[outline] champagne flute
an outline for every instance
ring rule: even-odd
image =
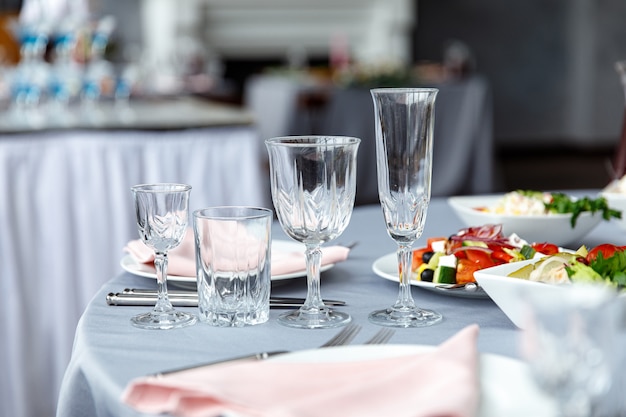
[[[307,281],[308,290],[305,302],[299,310],[288,312],[278,317],[278,322],[289,327],[304,328],[329,328],[341,326],[349,322],[351,318],[348,314],[332,310],[323,303],[320,292],[321,244],[336,238],[345,230],[351,217],[356,191],[356,158],[360,139],[356,138],[333,136],[292,136],[273,138],[265,141],[269,154],[271,189],[274,207],[283,230],[294,240],[304,243],[306,247]]]
[[[438,90],[426,88],[380,88],[371,90],[375,113],[377,167],[379,196],[388,233],[398,246],[397,250],[399,270],[399,292],[397,300],[391,307],[370,313],[369,320],[375,324],[394,327],[420,327],[432,325],[442,320],[441,314],[417,307],[412,297],[410,283],[412,272],[412,244],[422,235],[430,198],[432,169],[432,142],[434,123],[434,106]]]
[[[158,290],[158,296],[155,307],[151,312],[138,315],[130,319],[131,323],[138,327],[146,329],[168,329],[184,327],[194,324],[197,320],[194,315],[174,309],[168,297],[167,286],[167,252],[180,244],[187,230],[188,218],[188,202],[191,186],[183,184],[144,184],[131,187],[135,203],[136,217],[139,234],[143,242],[155,252],[155,258],[154,263],[156,271]]]

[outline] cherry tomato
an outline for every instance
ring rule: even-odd
[[[491,254],[491,258],[497,263],[507,263],[514,257],[503,250],[494,250]]]
[[[595,247],[588,252],[586,259],[590,263],[598,257],[601,252],[602,256],[605,260],[609,258],[617,251],[622,251],[621,247],[611,244],[602,244]]]
[[[545,242],[543,243],[534,243],[531,245],[535,251],[536,251],[548,256],[553,255],[559,252],[559,249],[557,245],[550,243]]]
[[[438,241],[447,240],[447,238],[445,237],[432,237],[427,239],[427,246],[432,252],[432,243]]]
[[[457,259],[467,259],[467,255],[465,251],[463,250],[459,250],[453,253]]]
[[[432,250],[427,247],[423,247],[421,248],[415,249],[413,250],[412,261],[412,265],[411,270],[416,271],[423,262],[423,254]]]
[[[457,263],[456,282],[458,284],[463,284],[476,282],[473,273],[481,268],[477,263],[473,262],[468,259],[459,259]]]
[[[468,249],[463,252],[465,252],[468,260],[478,265],[480,269],[488,268],[489,267],[497,265],[491,257],[489,252],[477,249]]]

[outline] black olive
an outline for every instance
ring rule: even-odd
[[[434,254],[434,252],[432,251],[427,252],[423,253],[422,257],[422,261],[425,263],[428,263]]]
[[[422,282],[423,281],[432,282],[434,277],[434,270],[433,270],[429,268],[425,268],[421,273],[420,277]]]

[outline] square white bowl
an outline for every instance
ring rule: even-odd
[[[581,239],[586,235],[602,221],[601,213],[592,214],[588,212],[581,213],[573,229],[571,225],[571,214],[529,215],[503,215],[476,210],[481,207],[491,207],[495,205],[502,199],[504,195],[499,195],[463,196],[448,197],[448,202],[460,219],[464,222],[467,227],[480,226],[487,224],[502,224],[504,234],[509,235],[514,233],[530,243],[537,242],[549,242],[564,247],[571,245],[577,248],[581,243]]]
[[[512,322],[519,328],[525,328],[525,316],[526,304],[524,300],[527,295],[531,292],[535,295],[543,297],[555,299],[567,284],[558,285],[554,284],[549,284],[511,277],[507,275],[529,264],[536,263],[538,259],[529,260],[504,264],[474,272],[474,276],[477,282]]]

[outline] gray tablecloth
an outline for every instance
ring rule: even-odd
[[[132,416],[138,414],[119,401],[125,385],[133,378],[159,371],[266,350],[286,349],[291,350],[312,348],[326,341],[337,330],[300,330],[283,327],[275,320],[280,311],[272,310],[270,321],[262,325],[244,328],[214,328],[201,323],[189,328],[169,331],[142,331],[131,326],[129,318],[147,307],[114,307],[106,305],[105,294],[129,287],[155,287],[153,280],[122,273],[103,286],[87,308],[78,325],[72,359],[66,373],[60,395],[57,417],[100,416]],[[379,257],[395,252],[395,243],[386,235],[380,206],[361,206],[354,211],[350,225],[340,238],[340,242],[358,241],[347,260],[322,274],[322,297],[348,301],[344,310],[352,315],[354,322],[364,326],[354,343],[363,342],[380,328],[368,322],[367,316],[372,310],[391,305],[397,296],[398,284],[381,278],[372,271],[372,265]],[[443,322],[432,327],[398,330],[390,343],[435,345],[445,340],[469,324],[478,323],[481,329],[478,345],[480,351],[519,358],[519,331],[490,299],[473,299],[457,298],[413,286],[413,295],[418,305],[436,310],[444,315]],[[423,244],[427,237],[447,235],[456,232],[462,225],[444,199],[434,199],[429,210],[425,231],[419,243]],[[609,223],[603,223],[585,238],[584,243],[591,246],[607,241],[626,245],[626,236]],[[306,289],[305,279],[296,278],[272,289],[275,295],[304,296]],[[286,239],[279,227],[275,224],[273,239]]]

